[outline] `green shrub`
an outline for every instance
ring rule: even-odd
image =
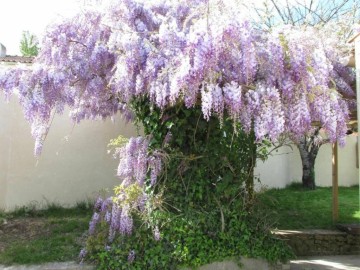
[[[138,120],[143,125],[145,133],[150,135],[150,149],[160,149],[165,157],[164,173],[153,187],[148,178],[146,186],[149,199],[146,214],[133,209],[134,230],[131,235],[118,235],[112,243],[108,243],[108,224],[102,221],[97,227],[97,233],[89,237],[86,248],[89,258],[96,263],[100,269],[176,269],[180,266],[195,267],[216,261],[243,256],[264,258],[272,262],[288,260],[292,255],[291,251],[279,240],[274,239],[270,233],[268,224],[261,214],[255,212],[255,198],[253,190],[255,161],[258,156],[264,159],[267,155],[267,142],[256,143],[253,132],[246,134],[230,119],[224,117],[222,121],[215,117],[204,121],[199,107],[188,109],[181,106],[161,111],[150,105],[149,101],[143,100],[133,104]],[[123,203],[139,197],[139,190],[130,185],[125,188],[121,186],[114,189],[116,194],[127,193],[127,199]],[[155,240],[154,227],[160,227],[161,239]],[[165,137],[172,133],[172,139],[164,144]]]

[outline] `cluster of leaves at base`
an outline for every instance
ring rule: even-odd
[[[144,100],[134,103],[134,111],[144,127],[145,134],[151,134],[150,147],[154,149],[160,148],[168,154],[170,158],[165,166],[165,173],[158,181],[155,187],[149,188],[149,195],[156,197],[159,205],[150,215],[151,223],[160,226],[161,237],[159,241],[155,240],[152,231],[143,216],[135,217],[135,230],[131,236],[118,236],[111,246],[104,249],[107,237],[106,225],[95,237],[89,239],[87,249],[100,269],[177,269],[182,266],[195,267],[216,261],[243,256],[264,258],[273,262],[290,258],[292,254],[285,244],[271,236],[267,222],[258,213],[254,213],[254,197],[249,195],[252,191],[254,161],[256,157],[258,145],[255,141],[254,133],[246,134],[230,119],[225,119],[220,123],[218,118],[212,118],[208,121],[204,120],[200,107],[188,109],[181,106],[161,111],[152,106],[148,101]],[[129,251],[135,251],[134,261],[128,261]],[[164,145],[164,139],[170,132],[173,138]]]
[[[280,241],[273,238],[270,233],[258,229],[258,221],[244,214],[234,215],[229,219],[228,229],[224,232],[212,232],[204,230],[200,223],[205,219],[217,223],[213,218],[207,217],[205,213],[194,213],[192,217],[182,216],[176,216],[167,212],[157,213],[159,220],[169,222],[161,229],[161,239],[156,241],[151,230],[142,224],[141,219],[137,219],[138,229],[130,236],[120,236],[109,246],[104,249],[103,242],[105,234],[100,234],[88,242],[88,246],[92,247],[90,259],[97,264],[98,269],[138,270],[162,270],[181,269],[181,267],[196,267],[216,261],[222,261],[228,258],[240,261],[240,256],[264,258],[271,262],[285,261],[294,256],[292,252]],[[131,263],[128,259],[130,250],[135,252],[135,259]]]

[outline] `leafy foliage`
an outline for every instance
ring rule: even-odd
[[[159,149],[168,156],[163,169],[164,173],[157,178],[157,182],[153,184],[149,175],[144,185],[147,201],[144,206],[134,205],[128,201],[137,202],[141,194],[140,190],[135,188],[136,184],[121,185],[114,190],[117,195],[113,199],[116,207],[132,209],[132,232],[131,236],[119,224],[120,234],[109,241],[108,227],[113,226],[114,220],[105,218],[106,214],[102,210],[98,210],[104,221],[99,221],[93,234],[89,237],[87,247],[88,257],[96,262],[101,269],[176,269],[181,265],[194,267],[231,257],[236,259],[240,256],[262,257],[274,262],[291,258],[291,253],[284,244],[272,238],[266,221],[253,211],[254,198],[252,188],[257,144],[254,139],[254,134],[246,135],[239,126],[235,126],[230,118],[224,117],[221,122],[215,116],[208,120],[203,119],[200,105],[188,110],[180,106],[162,111],[147,100],[135,100],[132,105],[138,121],[142,121],[145,134],[150,134],[149,149]],[[115,215],[115,222],[121,222],[117,219],[122,213]],[[165,140],[168,134],[172,134],[170,140]]]
[[[198,215],[194,215],[192,218],[175,216],[166,213],[160,218],[168,221],[167,225],[162,228],[162,236],[160,240],[156,241],[152,236],[152,231],[138,223],[139,229],[134,234],[129,237],[120,237],[110,245],[105,248],[98,243],[97,250],[92,246],[90,258],[96,261],[99,269],[179,269],[180,266],[195,267],[216,261],[221,261],[227,258],[235,259],[239,259],[239,255],[253,257],[260,257],[268,259],[269,261],[276,262],[280,259],[285,261],[293,256],[290,250],[285,247],[285,244],[280,241],[273,239],[270,234],[263,231],[255,231],[259,229],[256,223],[252,223],[253,217],[244,215],[233,216],[230,221],[228,230],[224,233],[212,234],[203,230],[203,227],[199,226],[197,218],[208,219],[208,222],[217,222],[216,219],[210,218],[204,213]],[[135,256],[134,260],[129,260],[129,256],[133,252]],[[93,246],[95,242],[90,241],[89,244]],[[105,238],[107,230],[104,230]]]
[[[37,56],[39,52],[39,43],[35,35],[29,33],[28,31],[24,31],[23,34],[22,38],[20,42],[20,51],[23,56]]]

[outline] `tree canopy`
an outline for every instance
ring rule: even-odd
[[[35,35],[29,33],[31,32],[27,31],[24,31],[20,43],[20,50],[22,55],[28,57],[35,56],[38,54],[39,50],[38,45],[39,47],[39,43],[38,40]]]
[[[207,120],[212,114],[222,118],[225,111],[248,132],[253,128],[258,141],[266,137],[274,140],[283,133],[298,137],[311,128],[312,122],[319,121],[332,141],[344,142],[349,109],[342,94],[352,93],[349,83],[353,80],[353,72],[339,63],[341,53],[336,46],[337,41],[326,37],[318,29],[287,26],[266,31],[254,28],[238,7],[224,1],[143,1],[127,0],[111,2],[101,8],[86,10],[75,17],[48,28],[39,55],[31,67],[21,67],[7,72],[0,80],[0,86],[7,96],[17,90],[27,119],[32,123],[32,133],[36,140],[36,153],[40,153],[43,140],[48,130],[53,113],[62,113],[65,106],[70,106],[72,119],[78,122],[85,118],[104,118],[120,112],[131,118],[129,103],[132,99],[145,96],[161,109],[180,103],[189,108],[201,103],[203,115]]]

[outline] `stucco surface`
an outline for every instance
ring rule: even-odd
[[[42,155],[38,158],[33,156],[34,141],[30,134],[30,126],[24,119],[22,111],[15,98],[8,104],[0,100],[0,179],[0,207],[10,210],[17,206],[27,205],[32,203],[45,206],[49,203],[55,202],[67,206],[77,202],[93,198],[100,189],[112,187],[120,181],[116,177],[117,162],[108,151],[107,145],[111,139],[116,137],[120,134],[127,137],[138,134],[132,125],[126,125],[120,117],[116,117],[114,121],[84,121],[78,125],[74,125],[66,115],[55,117],[45,142]]]
[[[34,141],[30,134],[30,126],[24,119],[22,110],[14,97],[8,105],[1,97],[0,105],[0,209],[12,210],[17,206],[33,204],[41,206],[54,202],[66,206],[70,206],[80,201],[91,199],[102,189],[110,189],[120,181],[116,177],[116,170],[118,163],[108,152],[107,145],[110,139],[115,138],[120,134],[126,137],[137,136],[136,128],[130,124],[125,124],[119,115],[114,121],[84,121],[75,126],[70,120],[66,112],[61,116],[56,115],[45,143],[42,155],[38,159],[33,156]],[[261,181],[257,188],[270,187],[282,188],[294,181],[301,181],[301,160],[296,146],[291,148],[285,147],[281,148],[264,162],[258,160],[255,174]],[[349,186],[358,184],[358,170],[356,166],[356,136],[348,136],[345,148],[339,148],[339,186]],[[320,186],[331,186],[332,182],[331,151],[331,144],[321,147],[315,164],[316,176],[316,184]]]

